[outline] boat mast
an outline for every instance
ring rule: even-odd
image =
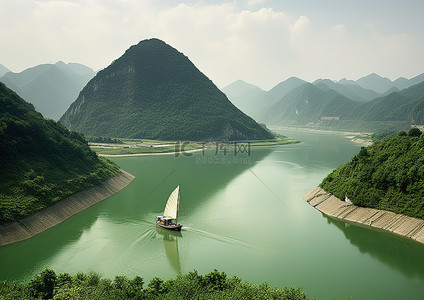
[[[178,225],[178,220],[177,222],[178,216],[179,207],[180,193],[180,189],[178,185],[178,190],[177,203],[177,207],[176,218],[176,222]]]

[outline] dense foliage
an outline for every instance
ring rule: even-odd
[[[384,139],[388,138],[392,138],[396,136],[397,134],[397,132],[393,131],[378,131],[380,132],[376,132],[371,135],[371,139],[373,142],[377,142]]]
[[[424,135],[416,128],[412,128],[408,133],[404,132],[399,133],[397,137],[384,139],[367,148],[362,147],[359,153],[349,162],[336,169],[325,178],[320,186],[326,191],[343,200],[346,195],[355,205],[387,210],[418,218],[424,219]]]
[[[293,287],[287,287],[283,289],[272,288],[267,284],[256,285],[244,282],[238,277],[228,278],[225,273],[215,270],[203,276],[194,271],[184,275],[179,275],[174,279],[165,281],[156,277],[152,279],[148,285],[144,288],[144,280],[138,276],[130,280],[125,276],[116,276],[113,280],[102,278],[98,273],[79,273],[73,276],[66,273],[57,275],[53,270],[46,269],[26,283],[17,283],[5,281],[0,282],[0,298],[11,299],[87,299],[163,299],[266,299],[297,300],[306,299],[306,293]]]
[[[272,138],[271,134],[234,106],[220,90],[181,53],[158,39],[143,40],[138,44],[131,47],[118,59],[105,69],[101,71],[90,81],[59,121],[67,127],[90,136],[103,136],[125,138],[146,138],[160,140],[237,140],[268,139]]]
[[[33,106],[22,99],[0,82],[0,223],[19,219],[54,203],[63,198],[83,189],[96,184],[118,172],[118,166],[104,159],[100,160],[94,152],[90,150],[86,141],[80,134],[70,131],[61,125],[52,120],[45,120],[40,113],[36,112]]]

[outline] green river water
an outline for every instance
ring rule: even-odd
[[[140,276],[147,281],[156,276],[165,279],[171,278],[180,273],[187,273],[196,269],[201,275],[216,269],[255,283],[266,282],[274,287],[294,286],[303,288],[311,298],[328,299],[333,297],[359,299],[424,299],[424,246],[388,233],[348,224],[326,217],[305,202],[302,196],[317,186],[328,173],[348,160],[359,151],[359,147],[342,135],[335,134],[283,130],[283,134],[302,140],[301,144],[251,148],[249,156],[247,145],[234,156],[234,147],[222,145],[188,156],[165,155],[115,158],[115,162],[136,177],[130,185],[115,195],[76,215],[57,226],[31,239],[11,245],[0,247],[0,280],[26,280],[45,268],[52,268],[58,273],[66,272],[71,273],[94,271],[112,279],[115,275]],[[181,185],[181,197],[179,221],[184,227],[180,234],[157,229],[154,222],[156,216],[161,214],[168,196],[177,185]]]

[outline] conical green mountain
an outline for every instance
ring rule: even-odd
[[[90,136],[103,136],[129,138],[145,138],[167,140],[217,140],[268,139],[273,137],[270,133],[233,105],[227,98],[205,75],[201,73],[187,57],[162,41],[157,39],[143,40],[138,44],[131,47],[124,54],[105,69],[99,72],[85,87],[60,120],[66,127]]]
[[[118,167],[104,159],[100,160],[80,134],[70,131],[54,121],[44,119],[40,113],[36,112],[32,104],[25,101],[2,83],[0,83],[0,223],[16,220],[52,204],[78,191],[98,183],[118,172]]]

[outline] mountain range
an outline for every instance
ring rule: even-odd
[[[291,91],[296,88],[307,82],[294,76],[274,86],[271,90],[266,92],[256,86],[240,80],[235,82],[224,88],[222,90],[234,104],[247,114],[257,120],[261,120],[271,106],[280,100]]]
[[[343,78],[337,82],[344,85],[358,85],[363,88],[373,90],[378,93],[382,95],[386,95],[392,92],[402,90],[416,84],[420,83],[424,81],[424,73],[416,76],[410,79],[406,79],[405,77],[401,77],[393,81],[387,78],[382,77],[375,73],[372,73],[355,81]]]
[[[269,91],[262,91],[256,94],[250,91],[260,89],[254,85],[239,81],[222,89],[236,105],[245,112],[253,117],[259,122],[271,125],[300,126],[327,127],[346,130],[406,130],[412,123],[419,124],[424,124],[422,102],[424,74],[415,77],[410,79],[400,78],[392,82],[375,74],[371,74],[356,81],[344,79],[337,82],[327,79],[319,79],[311,83],[292,77],[278,84]],[[248,96],[243,98],[243,94]]]
[[[70,129],[92,136],[104,136],[126,138],[145,138],[165,140],[225,140],[268,139],[273,138],[272,134],[238,109],[228,99],[185,55],[159,39],[149,39],[132,46],[119,58],[106,68],[98,73],[83,89],[77,98],[61,118],[60,122]]]
[[[327,79],[318,79],[312,83],[319,88],[324,91],[333,90],[346,97],[353,100],[361,102],[366,102],[374,99],[382,95],[372,89],[367,89],[362,87],[357,84],[344,84],[340,83]]]
[[[10,70],[6,67],[4,65],[0,64],[0,77],[1,77],[8,72],[10,72]]]
[[[310,83],[304,83],[284,96],[281,100],[271,106],[267,113],[263,116],[262,120],[267,124],[278,125],[294,125],[303,126],[313,122],[317,122],[322,116],[327,117],[332,117],[336,116],[340,118],[345,118],[347,113],[358,107],[360,103],[347,98],[333,90],[324,91]]]
[[[63,114],[69,106],[77,97],[80,91],[85,85],[96,73],[90,68],[81,64],[73,63],[64,64],[61,60],[55,64],[44,64],[29,68],[19,73],[7,72],[0,78],[0,81],[16,92],[23,98],[34,105],[36,110],[43,114],[44,117],[51,119],[58,120]]]

